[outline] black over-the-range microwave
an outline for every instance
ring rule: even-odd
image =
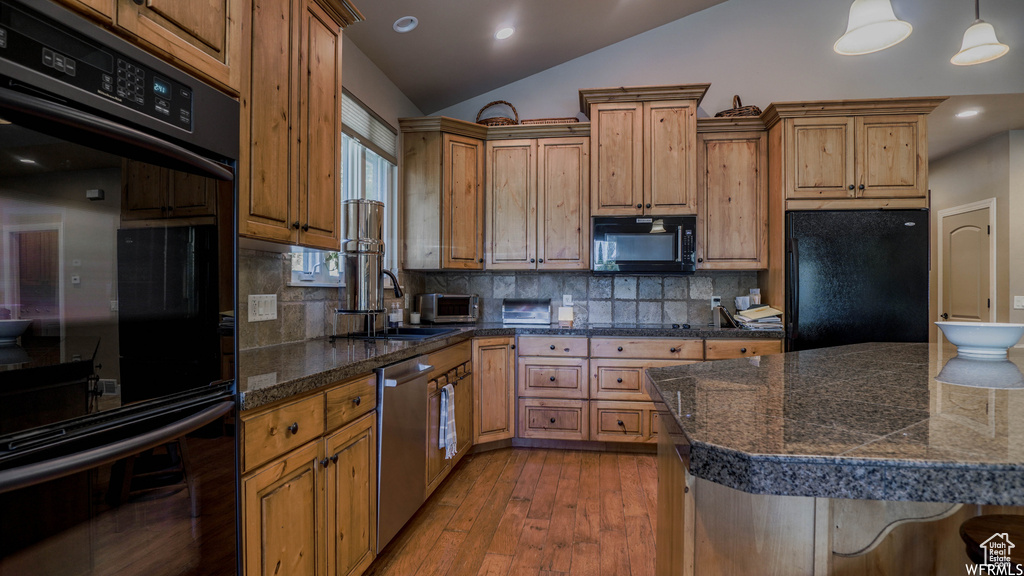
[[[591,269],[597,273],[673,274],[693,274],[696,269],[696,216],[617,216],[613,217],[594,217],[592,221],[592,238]]]

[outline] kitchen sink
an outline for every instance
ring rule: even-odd
[[[398,328],[390,328],[386,332],[382,331],[373,336],[369,336],[365,333],[353,333],[346,336],[338,336],[338,338],[347,338],[361,340],[374,340],[379,339],[412,341],[428,339],[433,337],[449,335],[458,332],[459,328],[429,327],[402,327]],[[335,338],[336,337],[332,337],[332,342]]]

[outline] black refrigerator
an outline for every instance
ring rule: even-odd
[[[787,302],[786,335],[788,352],[866,342],[927,342],[929,322],[929,215],[927,210],[873,210],[869,211],[799,211],[786,213],[786,280]]]

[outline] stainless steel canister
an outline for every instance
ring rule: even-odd
[[[346,285],[343,300],[340,304],[340,310],[347,312],[382,312],[384,308],[381,279],[385,246],[382,240],[384,213],[384,203],[372,200],[353,199],[344,201],[342,205],[343,225],[340,257]]]

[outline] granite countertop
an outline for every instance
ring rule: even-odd
[[[838,498],[1014,505],[1024,505],[1024,388],[998,388],[1020,378],[1024,365],[1024,349],[1010,349],[1009,360],[996,363],[958,358],[954,346],[937,344],[871,343],[684,366],[648,369],[648,388],[652,398],[675,418],[666,418],[680,453],[695,476],[750,493]]]
[[[258,348],[241,351],[238,357],[238,387],[242,410],[250,410],[340,381],[372,372],[374,369],[437,350],[473,337],[527,335],[550,335],[705,338],[782,338],[782,331],[754,331],[734,329],[694,329],[674,328],[670,325],[616,324],[578,325],[572,328],[560,328],[556,325],[529,326],[494,323],[478,323],[459,325],[439,325],[458,329],[457,333],[415,341],[404,341],[339,339],[332,343],[327,338]]]

